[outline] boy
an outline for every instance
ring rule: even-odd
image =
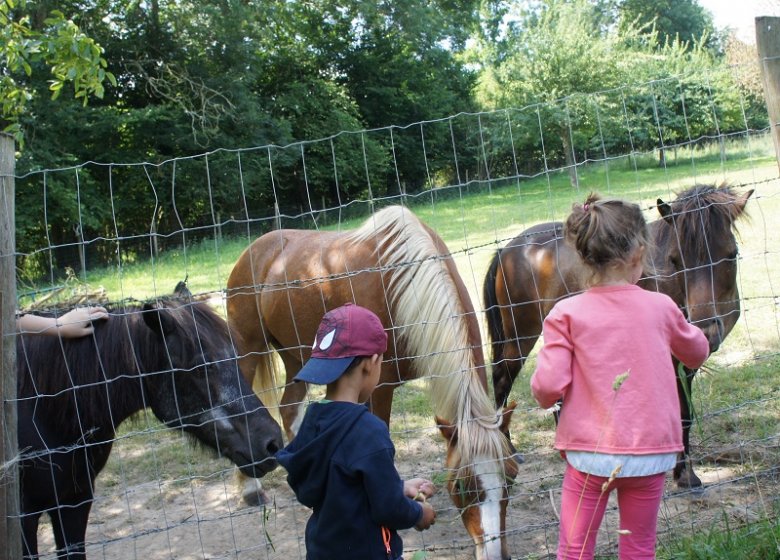
[[[295,377],[294,381],[327,385],[325,399],[309,406],[295,439],[277,454],[276,459],[288,472],[288,482],[301,503],[313,509],[305,533],[307,560],[366,560],[373,559],[394,560],[402,558],[403,544],[396,530],[413,527],[423,531],[435,522],[435,510],[426,502],[417,502],[412,498],[431,496],[434,492],[433,483],[423,479],[401,480],[394,466],[394,449],[387,426],[364,406],[379,381],[382,359],[387,347],[387,336],[378,317],[368,309],[352,304],[347,304],[324,314],[312,350],[312,357]]]

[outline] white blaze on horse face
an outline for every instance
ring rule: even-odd
[[[207,412],[206,417],[211,417],[214,421],[218,432],[231,433],[234,429],[227,414],[223,411],[221,407],[214,407]]]
[[[493,460],[478,461],[474,468],[475,474],[484,493],[484,499],[479,506],[480,517],[483,534],[482,544],[477,543],[476,550],[476,560],[502,560],[501,539],[501,503],[504,493],[504,488],[501,465]]]

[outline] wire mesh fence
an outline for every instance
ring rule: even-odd
[[[724,110],[716,96],[686,105],[689,79],[681,78],[563,99],[557,103],[446,117],[437,121],[351,132],[289,145],[223,150],[157,163],[86,163],[66,169],[39,170],[15,177],[17,192],[37,192],[34,207],[23,207],[25,241],[17,243],[19,308],[58,315],[75,301],[103,303],[128,334],[146,305],[164,310],[176,284],[185,278],[190,292],[182,313],[194,322],[187,341],[162,328],[161,365],[146,367],[137,339],[126,339],[130,361],[114,370],[76,357],[75,346],[97,347],[100,337],[50,344],[34,380],[54,375],[57,362],[69,364],[59,385],[36,382],[9,405],[23,410],[39,445],[20,449],[22,460],[45,457],[35,466],[55,481],[56,454],[76,450],[76,461],[93,461],[105,442],[114,447],[95,483],[84,547],[89,558],[305,558],[304,530],[310,511],[296,502],[280,468],[264,474],[260,506],[244,502],[233,462],[205,452],[204,447],[231,458],[218,411],[232,402],[245,412],[225,415],[246,427],[246,415],[259,415],[259,405],[243,392],[235,358],[248,355],[233,332],[223,341],[197,321],[196,307],[209,305],[222,323],[229,312],[228,278],[243,250],[259,236],[284,228],[309,230],[329,238],[371,223],[376,212],[393,204],[406,207],[445,241],[434,262],[453,262],[474,307],[481,334],[480,349],[490,370],[482,294],[485,275],[494,253],[529,226],[562,219],[592,191],[638,202],[649,221],[659,219],[657,199],[670,201],[689,186],[729,184],[736,193],[753,192],[745,204],[748,217],[735,223],[739,248],[737,281],[742,312],[732,331],[693,381],[692,461],[704,488],[679,489],[669,477],[659,519],[659,553],[671,550],[681,537],[759,524],[777,514],[779,412],[777,370],[780,333],[775,285],[780,263],[777,252],[780,179],[767,129],[743,119],[719,118]],[[391,369],[401,371],[403,360],[429,365],[395,386],[390,427],[401,477],[423,476],[437,483],[437,524],[427,532],[403,531],[407,557],[453,559],[474,557],[475,544],[447,492],[446,444],[435,424],[428,380],[438,375],[460,385],[468,372],[453,366],[434,372],[430,366],[446,359],[398,353]],[[512,441],[524,459],[510,488],[503,534],[512,557],[542,558],[555,556],[563,462],[552,448],[553,416],[537,407],[527,386],[536,355],[532,351],[512,388],[510,399],[518,402],[511,423]],[[335,275],[284,270],[251,288],[286,294],[316,284],[324,312],[330,284],[346,278],[358,286],[371,272],[421,268],[418,258],[382,267],[352,268]],[[36,533],[42,558],[56,557],[53,530],[68,522],[84,504],[71,502],[74,489],[90,482],[56,486],[48,507],[22,513],[42,520]],[[108,427],[83,421],[77,438],[70,440],[48,434],[99,401],[108,412]],[[284,385],[283,369],[301,360],[310,341],[302,330],[293,345],[276,339],[267,346],[294,356],[275,363],[278,385]],[[208,386],[196,404],[207,416],[186,413],[180,377],[204,376]],[[598,554],[613,554],[618,540],[617,506],[611,501],[598,541]],[[128,391],[139,394],[141,411],[125,421],[117,411],[126,404],[127,394],[115,394],[132,378]],[[168,395],[155,381],[170,378],[172,415],[164,416],[154,398]],[[431,322],[428,333],[454,328],[417,308],[419,322]],[[225,366],[233,397],[225,397],[212,372]],[[344,259],[343,248],[319,251],[318,271],[328,259]],[[16,358],[22,369],[37,359],[23,343]],[[233,426],[252,447],[259,431]],[[385,326],[401,337],[415,325],[401,322]],[[65,403],[63,411],[42,413],[45,401]],[[277,400],[267,390],[257,396],[272,409]],[[550,119],[566,123],[561,133],[551,134]],[[80,367],[96,374],[89,382],[75,373]],[[322,396],[312,387],[303,403]],[[455,306],[454,321],[469,313]],[[305,312],[291,304],[290,316]],[[201,445],[181,433],[194,432]]]

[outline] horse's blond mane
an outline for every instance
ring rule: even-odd
[[[456,284],[444,260],[453,258],[449,253],[442,254],[431,231],[408,209],[400,206],[390,206],[372,215],[361,227],[348,235],[352,243],[376,242],[378,262],[382,271],[389,271],[389,283],[385,288],[390,306],[393,330],[392,334],[406,350],[406,355],[412,357],[415,377],[427,377],[435,414],[450,421],[457,428],[460,465],[470,465],[479,457],[501,458],[507,455],[506,439],[499,429],[501,418],[487,392],[482,385],[477,371],[472,344],[481,344],[480,340],[469,340],[466,311],[459,296]]]

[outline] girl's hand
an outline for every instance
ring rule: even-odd
[[[100,306],[92,306],[88,307],[76,308],[63,315],[57,320],[58,328],[58,333],[65,338],[75,338],[91,334],[94,330],[93,321],[104,319],[108,318],[108,313],[106,309]]]

